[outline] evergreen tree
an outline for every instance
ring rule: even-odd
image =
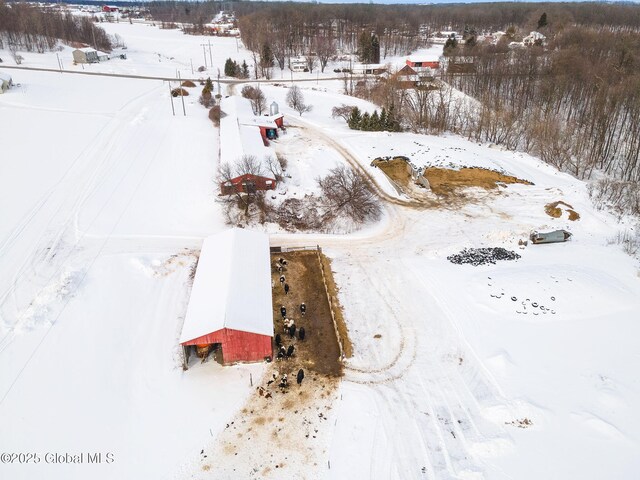
[[[361,113],[358,108],[359,107],[354,107],[352,110],[348,120],[347,123],[350,129],[352,129],[356,130],[360,129],[361,117]]]
[[[248,78],[249,76],[249,68],[246,62],[247,61],[243,61],[241,68],[241,74],[242,78]]]
[[[458,43],[456,39],[454,34],[452,34],[446,41],[444,45],[443,51],[443,55],[449,55],[453,54],[456,49],[458,45]]]
[[[386,130],[394,132],[398,132],[402,131],[399,121],[396,119],[395,114],[394,107],[395,106],[391,105],[387,113],[387,121]]]
[[[380,131],[382,130],[381,125],[380,118],[377,110],[375,110],[370,119],[370,130],[373,131]]]
[[[371,55],[370,62],[368,63],[372,63],[376,64],[380,63],[380,45],[378,37],[374,34],[371,38]]]
[[[543,12],[543,13],[538,21],[537,29],[539,30],[540,29],[548,25],[547,16],[546,12]]]
[[[371,35],[369,32],[363,31],[359,37],[358,48],[359,60],[364,63],[371,63],[370,60],[372,52],[371,47]]]
[[[271,68],[273,65],[273,59],[274,57],[273,52],[269,43],[264,43],[262,47],[261,52],[260,61],[262,68]]]
[[[360,128],[358,129],[365,131],[371,131],[371,121],[370,116],[368,112],[365,112],[362,116],[360,123]]]
[[[210,94],[212,93],[214,86],[213,88],[213,83],[210,77],[208,77],[203,88],[202,93],[203,95]]]
[[[387,123],[388,121],[386,109],[383,107],[380,114],[379,123],[380,127],[379,130],[384,131],[388,131],[389,129]]]
[[[224,70],[225,76],[232,77],[233,77],[237,76],[238,68],[238,67],[237,63],[230,58],[228,58],[225,63]]]

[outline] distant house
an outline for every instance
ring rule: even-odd
[[[528,36],[523,39],[523,44],[526,46],[543,46],[546,40],[546,36],[536,31],[532,31]]]
[[[423,58],[417,57],[410,57],[406,59],[406,65],[412,68],[417,71],[419,71],[428,68],[434,70],[440,69],[440,62],[438,61],[427,60]]]
[[[291,57],[289,61],[289,67],[292,72],[303,72],[306,68],[307,70],[307,63],[305,58],[303,57]]]
[[[119,7],[115,6],[111,6],[105,5],[102,7],[102,11],[106,13],[112,13],[119,12]]]
[[[190,297],[179,341],[183,348],[185,370],[188,365],[189,355],[195,350],[199,357],[204,359],[212,349],[220,352],[222,363],[227,364],[238,362],[259,362],[272,357],[273,322],[269,238],[266,234],[235,228],[207,237],[204,241],[198,262]]]
[[[387,65],[383,64],[359,64],[353,66],[352,71],[353,74],[378,75],[380,75],[387,72]]]
[[[100,61],[98,55],[98,51],[89,47],[81,48],[77,49],[72,52],[73,58],[75,63],[96,63]]]
[[[400,87],[406,89],[414,88],[420,80],[418,73],[411,67],[408,65],[406,65],[395,74],[395,78],[398,82]]]
[[[0,72],[0,94],[3,94],[13,86],[11,85],[13,85],[11,76],[2,72]]]
[[[221,183],[221,195],[229,195],[237,193],[254,193],[258,191],[274,190],[277,185],[276,179],[249,174],[245,174]]]
[[[418,75],[422,76],[435,77],[437,73],[441,66],[440,61],[428,60],[418,57],[410,57],[406,59],[406,65],[412,68]]]

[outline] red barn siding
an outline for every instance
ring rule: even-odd
[[[414,61],[407,59],[405,63],[406,63],[407,66],[412,67],[416,67],[421,68],[428,67],[434,69],[439,69],[440,67],[440,62],[438,61]]]
[[[272,337],[269,336],[225,328],[183,343],[183,345],[199,345],[220,343],[222,348],[223,363],[227,364],[241,361],[248,362],[261,361],[268,356],[272,356]]]
[[[250,183],[255,190],[275,190],[277,185],[276,180],[271,178],[258,176],[250,174],[246,174],[232,179],[227,182],[221,183],[221,195],[229,195],[235,193],[251,193],[248,192],[245,184]]]

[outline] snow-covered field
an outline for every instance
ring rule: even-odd
[[[285,106],[286,87],[264,87],[269,101],[278,101],[290,124],[300,127],[276,144],[291,164],[289,194],[301,194],[313,188],[313,179],[341,161],[340,148],[375,179],[386,194],[397,195],[370,161],[377,156],[407,155],[418,165],[488,167],[531,181],[534,185],[511,185],[490,194],[478,191],[463,205],[418,209],[386,204],[382,221],[350,235],[273,235],[273,245],[320,244],[331,258],[354,349],[321,439],[325,442],[311,461],[324,466],[324,478],[425,479],[635,478],[640,465],[639,358],[640,279],[637,262],[609,242],[619,228],[612,217],[591,208],[585,185],[531,157],[448,136],[354,132],[330,115],[332,107],[346,102],[371,111],[369,103],[340,95],[340,81],[304,85],[305,100],[315,108],[301,118]],[[216,468],[200,470],[201,450],[215,451],[216,437],[252,396],[248,378],[259,379],[263,365],[220,367],[212,361],[182,372],[176,345],[190,290],[190,277],[203,237],[224,228],[213,181],[218,158],[219,137],[194,93],[186,101],[187,116],[172,115],[167,85],[159,81],[93,77],[11,70],[16,87],[0,97],[0,445],[0,453],[113,453],[115,462],[98,464],[0,464],[0,478],[234,478],[233,474],[216,475]],[[156,75],[190,70],[190,58],[202,53],[198,38],[142,25],[110,24],[110,33],[119,33],[128,44],[129,60],[111,63],[117,71]],[[501,246],[518,252],[520,260],[479,267],[451,264],[445,257],[466,247]],[[569,228],[574,239],[563,244],[517,247],[531,229]],[[560,199],[572,205],[582,218],[576,222],[547,216],[543,205]],[[246,55],[233,39],[221,39],[214,50],[218,62]],[[24,57],[30,66],[56,66],[56,53]],[[270,471],[266,478],[291,478],[285,468]],[[269,442],[254,445],[268,456]]]

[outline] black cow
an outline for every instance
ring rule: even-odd
[[[299,338],[302,342],[303,341],[305,337],[305,331],[304,327],[301,327],[298,332]]]
[[[304,302],[300,305],[300,307],[301,315],[304,316],[306,312],[306,306]]]
[[[275,339],[276,346],[280,347],[282,343],[281,336],[280,334],[276,334]]]
[[[297,374],[297,384],[300,386],[304,378],[304,373],[303,369],[300,369]]]
[[[289,291],[290,288],[288,283],[284,283],[284,287],[285,295],[287,295]]]
[[[293,354],[295,349],[293,345],[290,345],[287,350],[286,355],[287,357],[291,357]]]
[[[286,310],[285,306],[281,306],[280,310],[283,320],[286,316]]]
[[[296,331],[296,327],[295,324],[292,324],[289,328],[289,336],[294,339]]]

